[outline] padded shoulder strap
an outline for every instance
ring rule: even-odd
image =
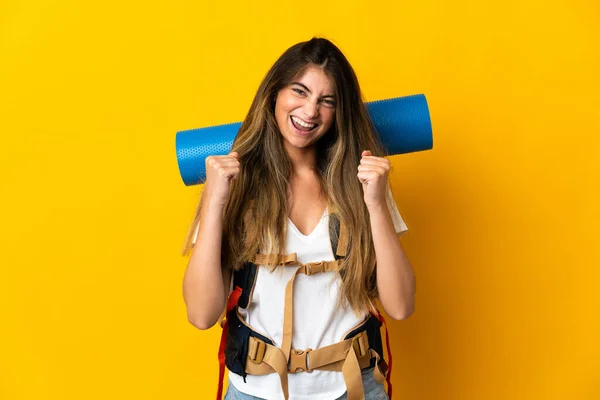
[[[233,280],[234,288],[238,287],[241,288],[242,292],[237,303],[239,307],[243,308],[247,308],[255,284],[257,272],[257,265],[250,262],[246,262],[242,269],[233,272]]]
[[[337,261],[345,257],[347,253],[348,241],[348,237],[347,230],[344,224],[341,223],[339,217],[334,214],[329,214],[329,233],[331,244],[332,251]]]

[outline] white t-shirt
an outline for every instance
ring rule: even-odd
[[[303,274],[296,275],[293,293],[294,299],[292,348],[303,350],[308,348],[315,349],[341,341],[350,330],[364,320],[366,313],[357,317],[349,306],[346,311],[336,305],[340,289],[341,279],[337,272],[326,272],[307,276]],[[257,276],[251,302],[246,309],[239,308],[240,313],[251,327],[259,333],[271,339],[277,347],[281,347],[286,286],[298,266],[280,266],[270,273],[271,268],[260,265],[257,269]],[[315,370],[311,372],[301,372],[288,375],[289,400],[329,400],[340,397],[346,390],[342,372]],[[303,235],[288,218],[288,226],[286,254],[297,253],[297,260],[302,263],[334,260],[329,237],[329,217],[326,209],[324,214],[317,226],[309,235]],[[244,393],[266,399],[284,399],[280,378],[276,373],[258,376],[246,375],[246,383],[240,375],[229,372],[229,378],[236,389]],[[388,204],[397,233],[404,233],[407,228],[390,194]]]

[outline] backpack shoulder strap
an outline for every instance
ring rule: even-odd
[[[233,272],[233,284],[234,288],[240,288],[242,292],[237,303],[238,306],[245,309],[248,305],[253,291],[256,280],[257,270],[257,265],[251,262],[246,262],[242,269]]]
[[[329,234],[331,245],[332,251],[336,260],[342,259],[346,256],[348,248],[348,236],[346,226],[339,219],[338,215],[334,214],[329,214]]]

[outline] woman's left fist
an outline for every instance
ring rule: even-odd
[[[390,163],[386,158],[372,156],[370,150],[366,150],[361,153],[362,158],[358,167],[358,178],[362,184],[364,195],[364,201],[368,208],[386,205],[386,191],[390,167]]]

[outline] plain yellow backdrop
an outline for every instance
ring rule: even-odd
[[[417,312],[407,320],[390,322],[393,337],[395,398],[423,400],[600,399],[599,141],[600,4],[596,1],[385,1],[261,2],[7,1],[0,2],[0,399],[213,399],[216,386],[219,327],[200,332],[187,322],[180,286],[187,260],[179,254],[202,187],[184,187],[175,158],[175,131],[242,120],[266,70],[287,47],[318,34],[335,41],[355,67],[367,101],[419,93],[428,97],[434,131],[434,150],[392,157],[394,196],[411,230],[402,240],[417,274]]]

